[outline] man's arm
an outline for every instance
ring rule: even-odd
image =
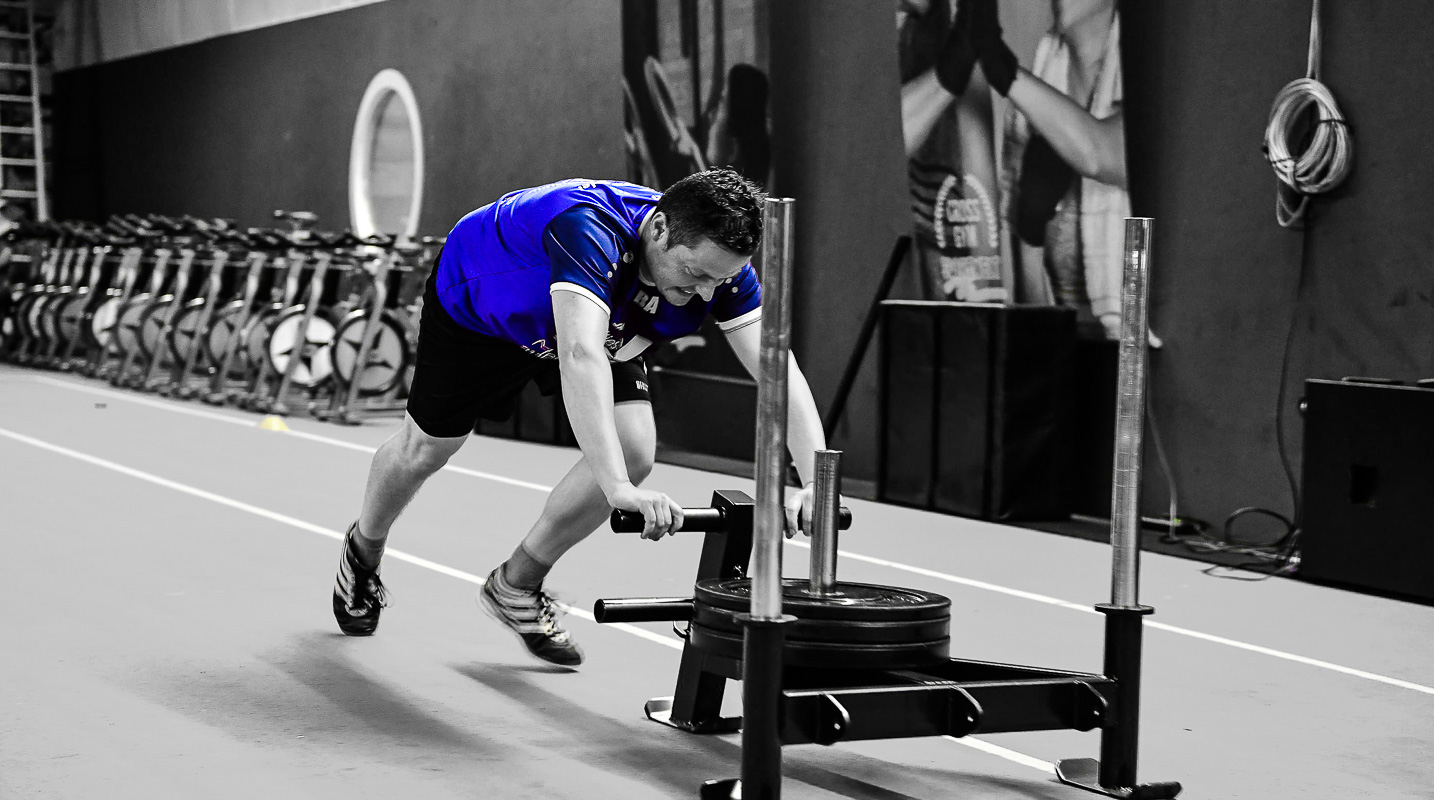
[[[637,488],[630,480],[615,423],[611,367],[604,347],[610,317],[607,310],[588,297],[573,291],[557,290],[552,293],[563,398],[569,421],[580,448],[598,486],[612,507],[641,512],[645,518],[644,538],[658,538],[682,525],[681,508],[663,493]]]
[[[552,295],[563,396],[573,430],[594,477],[606,497],[621,485],[630,483],[614,421],[611,369],[604,344],[609,318],[604,309],[586,297],[571,291],[553,291]]]
[[[803,485],[801,491],[787,498],[786,509],[789,537],[797,531],[797,513],[801,512],[805,521],[813,518],[812,495],[814,477],[815,451],[827,447],[820,417],[809,386],[793,355],[789,354],[788,367],[788,381],[787,445]],[[744,325],[727,333],[726,338],[741,363],[754,378],[759,377],[761,324]]]

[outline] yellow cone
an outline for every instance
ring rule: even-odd
[[[258,427],[263,430],[286,432],[290,430],[281,416],[274,415],[268,415],[263,418]]]

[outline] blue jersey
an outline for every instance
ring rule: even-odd
[[[639,277],[641,250],[638,231],[662,194],[631,183],[574,179],[511,193],[463,217],[448,235],[435,278],[439,301],[446,312],[463,327],[514,343],[541,358],[556,358],[556,329],[550,292],[576,291],[609,310],[610,325],[607,346],[612,359],[625,362],[653,345],[695,333],[707,315],[712,314],[723,331],[731,331],[760,320],[760,284],[750,263],[717,290],[709,303],[696,296],[683,306],[672,305]]]

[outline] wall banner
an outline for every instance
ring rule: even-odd
[[[1075,307],[1084,338],[1118,338],[1123,219],[1130,214],[1126,184],[1118,17],[1114,0],[1010,0],[997,6],[997,0],[899,0],[897,18],[902,110],[916,257],[926,298],[957,301],[1061,305]],[[1000,65],[1003,52],[1021,65],[1002,95],[980,63]],[[965,77],[961,62],[976,64],[963,86],[944,85],[939,75]]]

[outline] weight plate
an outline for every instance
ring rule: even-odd
[[[799,618],[852,621],[909,621],[949,617],[950,600],[944,596],[907,588],[857,583],[837,582],[831,595],[820,597],[809,594],[807,580],[783,579],[783,612]],[[750,581],[746,579],[726,580],[711,579],[698,582],[694,588],[694,598],[698,603],[739,612],[749,611],[751,603]]]
[[[933,641],[895,644],[862,644],[811,642],[789,639],[783,647],[783,665],[794,667],[838,669],[901,669],[925,667],[949,658],[950,638],[944,638]],[[699,625],[694,622],[689,629],[689,643],[697,650],[717,656],[741,661],[743,654],[743,635]]]
[[[787,639],[814,642],[859,644],[900,644],[926,642],[950,637],[950,616],[931,619],[877,621],[814,619],[799,618],[787,626]],[[744,627],[736,617],[741,612],[712,606],[694,601],[693,622],[711,629],[740,635]]]

